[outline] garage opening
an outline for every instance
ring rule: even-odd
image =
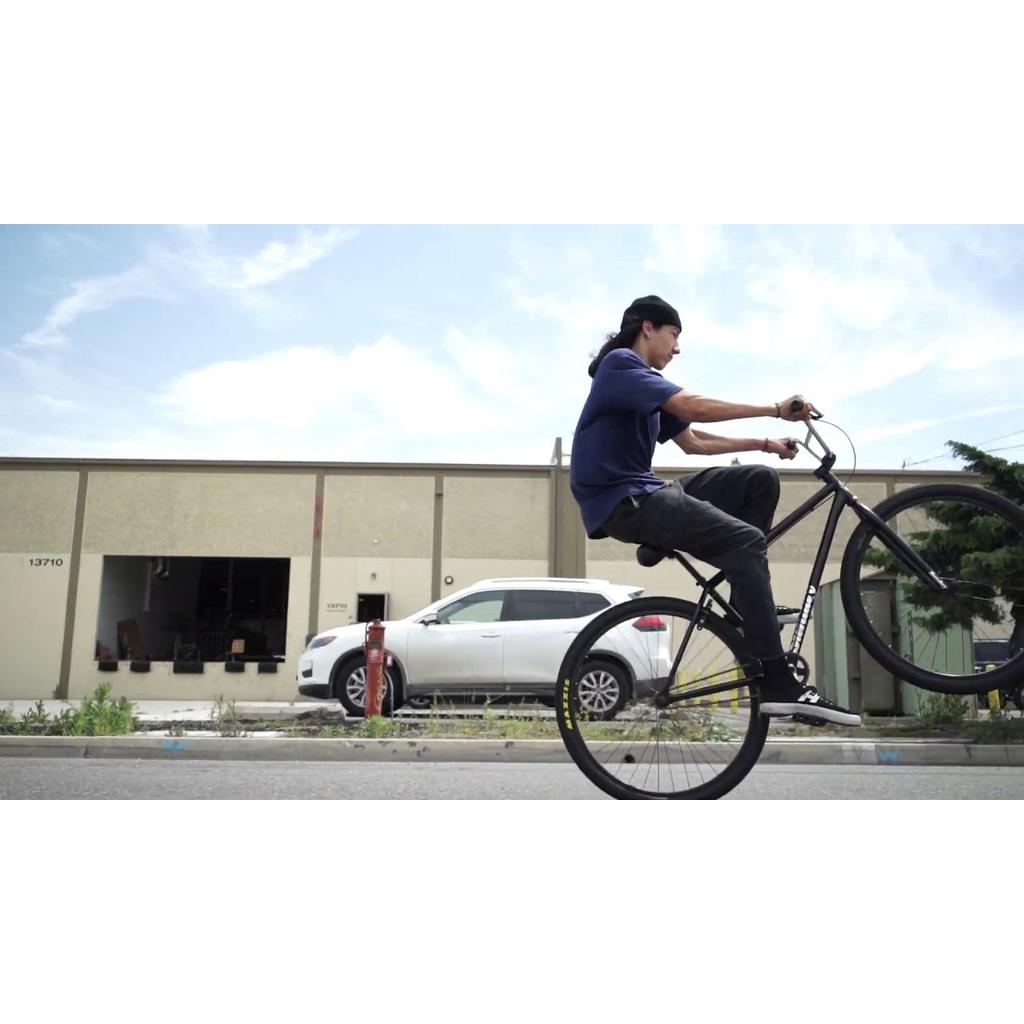
[[[95,657],[101,659],[168,661],[221,661],[284,660],[290,561],[285,558],[245,558],[104,556]]]

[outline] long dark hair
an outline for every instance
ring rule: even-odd
[[[594,355],[588,369],[589,377],[594,377],[601,362],[612,350],[623,348],[630,348],[635,344],[645,319],[629,317],[623,320],[623,325],[618,333],[608,334],[605,342],[601,349]],[[654,328],[659,330],[667,321],[651,321]]]

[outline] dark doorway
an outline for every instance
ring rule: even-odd
[[[385,620],[387,616],[387,594],[357,594],[357,622],[369,622],[375,619]]]

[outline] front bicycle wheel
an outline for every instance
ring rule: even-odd
[[[866,650],[887,670],[910,683],[935,692],[967,694],[1015,686],[1024,680],[1024,511],[1007,499],[977,487],[949,484],[912,487],[883,501],[873,510],[933,571],[945,589],[936,588],[883,539],[880,529],[863,521],[850,538],[842,563],[840,584],[844,607],[852,630]]]
[[[561,665],[556,713],[561,734],[569,755],[588,778],[604,791],[617,798],[718,798],[741,782],[759,758],[770,723],[758,710],[757,685],[760,680],[760,665],[748,656],[742,636],[718,616],[707,612],[697,627],[693,622],[698,608],[691,602],[665,597],[649,597],[615,605],[591,620],[572,643]],[[616,666],[627,689],[613,718],[594,710],[591,692],[596,665],[603,671]]]

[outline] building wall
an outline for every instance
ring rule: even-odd
[[[443,528],[441,532],[441,598],[485,578],[549,576],[551,485],[548,474],[527,477],[493,474],[479,477],[457,476],[446,477],[443,486]],[[453,583],[443,582],[449,576]]]
[[[650,570],[635,563],[635,546],[586,539],[568,484],[568,468],[188,463],[76,462],[0,459],[0,698],[51,697],[61,682],[66,620],[70,624],[66,692],[73,697],[88,693],[102,680],[130,698],[203,698],[292,699],[296,694],[295,667],[307,633],[353,622],[359,593],[388,593],[390,617],[408,616],[434,599],[483,579],[506,576],[590,576],[634,585],[647,591],[694,599],[698,590],[679,566],[668,561]],[[115,673],[99,673],[95,658],[104,555],[144,556],[273,557],[290,559],[286,659],[275,674],[258,674],[253,663],[241,674],[227,674],[222,664],[208,663],[202,675],[173,674],[171,663],[154,663],[149,673],[130,673],[125,661]],[[826,505],[771,548],[775,595],[781,604],[800,604],[827,511]],[[963,474],[860,473],[854,483],[859,497],[870,505],[910,483],[965,479]],[[783,470],[779,519],[821,486],[808,472]],[[825,571],[825,582],[837,577],[843,544],[857,522],[846,514]],[[80,477],[87,483],[77,552],[74,543]],[[814,661],[813,623],[803,653]],[[31,564],[44,558],[60,564]]]
[[[352,473],[327,475],[324,488],[323,537],[320,590],[315,629],[319,631],[356,622],[358,593],[388,594],[388,617],[404,617],[431,601],[435,476],[431,472],[408,476],[398,467],[391,473],[362,474]]]
[[[311,473],[215,472],[90,472],[82,554],[106,554],[261,557],[311,554],[315,478]]]
[[[70,574],[76,498],[79,476],[77,471],[3,469],[0,473],[0,698],[52,697],[60,670]]]

